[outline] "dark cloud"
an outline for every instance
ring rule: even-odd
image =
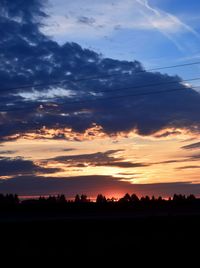
[[[189,182],[171,183],[142,184],[131,184],[126,181],[121,181],[120,178],[114,178],[110,176],[83,176],[70,178],[52,178],[28,176],[24,176],[1,181],[0,186],[0,193],[17,193],[20,195],[34,195],[55,194],[64,193],[68,198],[73,197],[78,193],[80,194],[84,193],[90,196],[95,196],[99,193],[105,194],[107,196],[115,196],[116,193],[121,196],[127,192],[131,193],[135,193],[141,196],[150,195],[160,196],[166,197],[171,196],[175,193],[180,194],[187,194],[187,195],[192,193],[199,196],[200,190],[200,184],[190,184]]]
[[[195,142],[197,143],[193,143],[185,146],[180,147],[183,149],[190,150],[196,149],[200,149],[200,142]]]
[[[186,166],[175,168],[179,170],[189,169],[193,169],[200,168],[200,166],[192,165],[188,166]]]
[[[0,12],[1,18],[7,18],[19,21],[21,21],[24,23],[36,23],[41,17],[45,17],[47,16],[45,12],[43,10],[44,7],[47,2],[46,0],[41,1],[39,0],[28,0],[30,1],[18,0],[13,1],[7,0],[2,0],[0,5],[1,7]]]
[[[116,30],[117,31],[122,29],[122,26],[119,24],[114,26],[114,30]]]
[[[154,164],[169,164],[178,163],[187,162],[188,160],[188,158],[183,158],[179,159],[174,159],[158,162],[151,163]]]
[[[45,173],[43,174],[54,173],[60,171],[60,169],[54,168],[44,168],[37,165],[32,162],[33,161],[28,160],[24,160],[24,159],[20,157],[12,158],[4,157],[0,157],[0,176],[4,176],[31,175],[39,173]]]
[[[77,150],[73,148],[65,148],[67,149],[62,149],[62,151],[67,152]]]
[[[192,155],[187,155],[183,157],[182,157],[179,159],[173,159],[164,161],[151,163],[151,165],[164,164],[182,163],[193,161],[199,161],[200,157],[200,155],[199,154],[196,154]]]
[[[70,43],[60,45],[41,33],[42,20],[46,15],[43,11],[41,1],[37,0],[24,1],[20,0],[15,1],[3,0],[0,4],[0,78],[1,82],[0,95],[0,137],[2,141],[8,136],[18,133],[36,132],[44,126],[48,128],[71,128],[75,131],[83,132],[94,123],[101,125],[107,134],[115,134],[121,131],[125,132],[135,129],[142,135],[150,135],[166,127],[179,128],[183,127],[199,133],[200,121],[200,94],[182,84],[179,77],[144,71],[140,61],[122,61],[105,58],[91,50],[81,48],[78,44]],[[160,94],[144,95],[124,98],[119,96],[143,93],[150,93],[155,90],[164,91],[174,88],[186,90]],[[43,83],[42,87],[24,89],[22,85]],[[46,82],[63,80],[59,86],[45,86]],[[91,18],[82,17],[82,23],[92,23]],[[85,77],[95,77],[101,78],[86,80]],[[74,94],[69,97],[67,93],[69,89]],[[48,103],[54,104],[54,108],[49,109]],[[144,84],[152,84],[152,86],[141,88]],[[165,136],[175,134],[166,131]],[[159,83],[163,84],[158,87],[153,85]],[[58,134],[55,138],[61,138]],[[109,77],[112,73],[116,75]],[[94,100],[104,98],[98,101]],[[40,109],[42,104],[44,108]],[[45,100],[46,104],[41,100]]]
[[[187,157],[191,160],[198,161],[200,160],[200,154],[195,154],[191,156],[189,156]]]
[[[176,134],[174,135],[178,134],[176,135],[181,134],[181,131],[179,130],[174,130],[170,131],[168,130],[164,132],[165,133],[155,135],[155,137],[160,138],[168,137],[168,136],[173,135]]]
[[[91,17],[81,16],[79,17],[78,17],[77,21],[82,24],[85,24],[90,26],[94,24],[95,23],[95,19]]]
[[[2,155],[9,154],[13,154],[17,152],[13,150],[3,150],[1,151],[0,149],[0,156]]]
[[[174,159],[158,162],[152,162],[151,165],[163,164],[164,165],[168,164],[181,163],[179,164],[183,163],[186,163],[195,161],[195,162],[197,161],[198,162],[200,158],[200,155],[199,154],[195,154],[193,155],[187,155],[178,159]],[[195,169],[200,168],[200,166],[196,165],[191,165],[190,163],[184,166],[176,167],[174,168],[177,170],[182,170],[191,169]]]
[[[48,161],[52,161],[52,160],[57,162],[66,164],[66,166],[73,167],[84,167],[89,165],[90,166],[107,166],[114,167],[127,168],[142,167],[147,166],[150,164],[142,163],[135,163],[128,161],[123,161],[125,160],[121,157],[111,156],[114,154],[124,150],[111,150],[104,152],[100,152],[89,154],[76,155],[60,156],[47,160]]]

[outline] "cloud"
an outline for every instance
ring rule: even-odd
[[[16,193],[20,195],[32,195],[61,194],[59,193],[65,194],[68,198],[72,198],[77,194],[86,194],[91,197],[95,197],[98,193],[102,193],[108,197],[113,197],[111,196],[120,197],[127,193],[135,193],[141,196],[149,195],[168,197],[173,195],[175,193],[180,194],[184,194],[188,195],[192,193],[199,196],[200,188],[200,184],[194,183],[192,184],[188,182],[172,183],[141,184],[131,184],[127,181],[123,181],[119,178],[114,178],[111,176],[84,176],[69,178],[61,178],[25,176],[19,177],[1,181],[0,186],[0,193]]]
[[[43,10],[44,7],[47,2],[46,0],[41,1],[39,0],[32,0],[28,2],[27,1],[17,0],[13,1],[5,0],[1,2],[1,10],[0,15],[13,20],[17,22],[30,23],[35,23],[39,22],[41,17],[46,19],[47,15]]]
[[[0,94],[0,141],[12,140],[22,137],[31,139],[38,138],[61,138],[78,140],[91,139],[98,137],[125,135],[132,132],[142,135],[153,135],[162,130],[168,129],[164,136],[175,134],[182,129],[197,135],[200,131],[200,94],[190,87],[184,85],[180,77],[166,75],[144,71],[141,63],[137,61],[122,61],[105,58],[91,50],[81,48],[77,43],[67,43],[60,45],[42,33],[39,26],[44,22],[38,18],[46,17],[37,1],[33,0],[31,6],[24,4],[22,14],[16,7],[12,9],[9,1],[4,1],[0,6],[5,11],[0,13],[0,28],[1,40],[0,47],[1,51],[0,72],[1,85]],[[59,85],[49,86],[50,81],[61,81]],[[39,87],[24,87],[30,84],[43,84]],[[33,8],[33,13],[30,18],[26,17],[26,9],[28,14]],[[163,91],[163,94],[149,94],[156,90]],[[179,91],[164,93],[170,89],[175,89]],[[85,79],[88,77],[98,77],[95,79]],[[141,88],[146,84],[153,86]],[[127,10],[128,6],[124,4],[123,8]],[[119,10],[119,3],[117,3],[117,13]]]
[[[112,167],[127,168],[142,167],[147,166],[150,164],[135,162],[137,163],[129,162],[131,161],[126,161],[121,157],[114,155],[117,153],[124,150],[111,150],[104,152],[100,152],[89,154],[74,155],[60,156],[50,159],[47,160],[47,163],[52,161],[55,162],[62,163],[66,164],[66,167],[79,167],[96,166],[94,167],[101,166],[107,166]]]
[[[126,175],[132,176],[136,176],[140,174],[141,173],[134,173],[126,172],[122,172],[117,174],[120,175],[125,176],[123,175],[128,176]]]
[[[200,157],[200,154],[197,153],[197,154],[181,156],[181,157],[177,159],[172,159],[158,162],[154,162],[150,164],[152,165],[163,164],[169,164],[180,163],[184,163],[196,161],[199,161]],[[181,169],[179,170],[183,169],[196,168],[200,166],[194,165],[187,165],[182,167],[178,167],[175,169]]]
[[[13,150],[2,150],[1,152],[0,150],[0,155],[11,154],[13,154],[17,152]]]
[[[150,5],[148,0],[135,0],[143,6],[148,10],[150,11],[153,16],[151,21],[153,26],[159,29],[159,30],[163,30],[167,29],[172,31],[173,32],[174,30],[181,29],[187,31],[188,31],[194,35],[199,38],[200,36],[193,28],[186,24],[181,21],[180,19],[173,15],[169,13],[154,7],[153,7]]]
[[[83,24],[89,25],[90,26],[94,24],[95,23],[95,19],[91,17],[81,16],[79,18],[78,16],[77,22]]]
[[[189,160],[190,159],[194,161],[199,161],[200,157],[200,154],[193,154],[195,155],[189,156]]]
[[[68,12],[66,17],[66,12],[63,8],[66,2],[60,1],[60,8],[58,8],[58,0],[51,0],[52,6],[52,13],[57,15],[50,16],[46,22],[46,26],[43,30],[44,32],[54,36],[58,39],[73,40],[79,38],[83,38],[88,40],[93,39],[100,39],[106,36],[110,37],[114,35],[116,30],[123,30],[158,31],[175,45],[179,50],[184,51],[188,50],[189,45],[185,40],[184,44],[181,37],[184,36],[190,38],[190,44],[193,37],[195,43],[199,43],[200,37],[197,31],[176,16],[152,6],[148,1],[142,0],[126,0],[122,1],[118,0],[113,4],[113,1],[109,0],[105,1],[95,1],[89,0],[85,1],[85,7],[80,8],[83,3],[79,0],[76,1],[76,5],[73,1],[68,1]]]
[[[30,101],[47,102],[53,100],[51,99],[55,100],[57,98],[67,97],[69,98],[75,95],[71,90],[63,89],[58,87],[54,87],[45,91],[35,90],[28,92],[22,92],[16,93],[16,96],[20,96],[21,97],[26,101]]]
[[[158,162],[152,164],[170,164],[179,163],[186,162],[189,160],[186,158],[182,158],[184,159],[174,159]]]
[[[183,149],[188,150],[200,149],[200,142],[195,142],[197,143],[194,143],[180,147]]]
[[[184,34],[189,34],[194,37],[195,37],[196,41],[200,42],[200,36],[198,32],[196,31],[190,26],[182,21],[177,17],[169,13],[154,7],[150,5],[148,0],[135,0],[139,3],[145,8],[146,8],[147,13],[143,10],[143,14],[152,27],[153,27],[159,31],[165,36],[181,51],[183,51],[187,49],[185,45],[179,40],[179,36],[177,34],[181,33]]]
[[[67,152],[77,150],[74,148],[65,148],[67,149],[63,149],[60,151]]]
[[[188,166],[186,166],[175,168],[178,170],[191,169],[199,169],[200,167],[200,166],[192,165]]]
[[[165,130],[154,135],[154,137],[159,138],[164,138],[170,136],[176,135],[180,135],[182,134],[182,130],[180,129],[163,129]]]
[[[11,176],[34,175],[32,174],[43,174],[54,173],[60,171],[60,169],[54,168],[43,168],[37,165],[33,162],[29,160],[24,160],[23,158],[19,157],[14,158],[4,157],[0,157],[0,177]]]

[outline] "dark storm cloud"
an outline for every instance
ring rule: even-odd
[[[195,142],[197,143],[193,143],[185,146],[180,147],[183,149],[190,150],[196,149],[200,149],[200,142]]]
[[[183,127],[199,133],[200,123],[200,95],[191,88],[186,88],[181,82],[181,78],[144,71],[142,65],[137,61],[132,62],[109,59],[88,49],[82,49],[78,44],[70,43],[59,45],[40,32],[42,20],[46,15],[43,11],[40,0],[25,1],[21,0],[13,1],[0,1],[0,78],[1,82],[0,95],[0,137],[2,142],[7,136],[31,131],[35,132],[45,126],[49,128],[62,128],[69,127],[78,132],[84,131],[94,123],[101,125],[107,134],[115,134],[120,131],[128,131],[135,129],[142,135],[150,135],[166,127],[179,128]],[[157,90],[162,91],[176,88],[186,90],[160,94],[146,95],[131,97],[130,94],[147,93]],[[50,87],[45,84],[51,81],[60,81],[64,81],[59,85]],[[45,99],[45,103],[58,104],[57,108],[51,109],[41,101]],[[44,84],[39,87],[23,88],[23,85],[34,84]],[[91,18],[82,18],[82,22],[91,24]],[[69,88],[74,95],[70,97],[66,96]],[[101,78],[85,80],[85,77],[95,77]],[[145,88],[140,87],[146,84],[153,84]],[[165,136],[173,134],[172,132],[165,132]],[[152,86],[158,83],[164,84],[159,86]],[[129,95],[125,98],[119,96],[122,95]],[[90,112],[82,113],[83,109]],[[108,76],[114,72],[115,76]],[[40,109],[42,103],[45,107]],[[80,82],[71,82],[77,80]],[[104,98],[98,101],[94,100]]]
[[[127,168],[142,167],[149,166],[149,164],[143,163],[135,163],[128,161],[124,161],[122,157],[115,157],[111,155],[124,150],[108,150],[110,151],[103,152],[99,152],[91,154],[73,155],[63,156],[59,156],[52,159],[47,160],[47,161],[52,160],[57,162],[66,164],[66,166],[73,167],[84,167],[89,165],[90,166],[107,166],[114,167]]]
[[[38,18],[40,17],[44,17],[48,16],[44,13],[43,9],[44,5],[47,1],[46,0],[40,1],[42,0],[28,0],[30,1],[18,0],[13,1],[7,0],[1,0],[1,6],[0,13],[3,19],[4,18],[9,18],[15,20],[15,19],[19,19],[23,21],[24,22],[31,22],[36,23]]]
[[[29,175],[39,173],[53,173],[61,170],[54,168],[46,168],[40,167],[33,163],[32,161],[28,160],[24,160],[24,159],[20,157],[12,158],[4,157],[0,157],[0,176],[10,176],[25,175]]]
[[[66,195],[68,198],[73,197],[77,194],[81,194],[83,193],[89,196],[95,196],[99,193],[105,194],[106,196],[115,195],[114,192],[122,195],[126,193],[135,193],[141,196],[149,195],[160,196],[166,197],[171,196],[175,193],[180,194],[186,194],[188,195],[192,193],[199,196],[200,190],[200,184],[190,184],[189,182],[171,183],[142,184],[131,184],[127,181],[121,181],[120,178],[114,178],[111,176],[83,176],[70,178],[55,178],[49,177],[49,178],[29,176],[23,176],[19,177],[1,181],[0,186],[0,193],[16,193],[20,195],[36,195],[53,194],[57,194],[61,193]]]

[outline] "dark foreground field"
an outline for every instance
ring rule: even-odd
[[[200,200],[192,196],[187,197],[175,195],[173,199],[165,200],[146,197],[139,199],[134,195],[126,195],[117,202],[107,200],[101,195],[96,202],[89,202],[83,195],[82,199],[76,198],[73,202],[65,200],[64,196],[52,197],[45,199],[20,201],[17,196],[9,195],[0,195],[0,264],[6,263],[6,267],[10,267],[9,263],[12,262],[16,266],[25,262],[26,267],[34,264],[36,268],[42,265],[47,268],[49,264],[55,263],[55,267],[59,267],[58,263],[62,262],[64,267],[77,267],[78,263],[82,268],[89,264],[93,267],[114,267],[118,265],[135,267],[137,262],[140,268],[144,263],[150,266],[157,264],[161,267],[170,266],[174,267],[176,262],[178,267],[187,264],[188,267],[199,267],[200,251],[199,243],[200,239]],[[195,266],[191,264],[195,262]]]
[[[109,267],[115,267],[116,263],[132,263],[131,267],[136,267],[132,264],[139,263],[160,264],[160,268],[167,264],[173,266],[175,260],[181,263],[188,263],[188,267],[192,267],[191,262],[195,260],[199,261],[200,221],[200,214],[184,215],[180,212],[179,215],[173,215],[158,213],[151,213],[143,211],[135,214],[117,212],[117,213],[81,215],[65,215],[62,213],[21,213],[3,213],[1,216],[0,228],[1,232],[0,250],[1,260],[5,259],[8,263],[12,261],[26,260],[30,263],[43,260],[46,264],[52,262],[64,261],[64,267],[72,267],[69,263],[76,265],[78,263],[84,264],[89,262],[93,264],[92,267],[97,267],[100,263],[107,267],[108,262],[113,264]]]

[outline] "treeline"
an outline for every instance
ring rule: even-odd
[[[121,198],[117,200],[114,198],[106,198],[103,194],[98,194],[95,201],[91,201],[85,194],[79,195],[77,194],[73,200],[66,199],[65,195],[61,195],[45,197],[41,197],[37,199],[31,199],[21,200],[17,195],[9,194],[4,195],[0,193],[0,210],[11,209],[25,208],[44,209],[67,209],[71,210],[76,209],[81,209],[85,208],[90,209],[105,209],[109,208],[116,209],[123,209],[144,208],[142,209],[151,208],[158,208],[184,206],[198,205],[200,209],[200,199],[191,194],[187,196],[179,194],[174,194],[173,198],[164,199],[161,197],[156,198],[155,196],[150,197],[146,196],[140,198],[135,194],[131,195],[127,193]]]

